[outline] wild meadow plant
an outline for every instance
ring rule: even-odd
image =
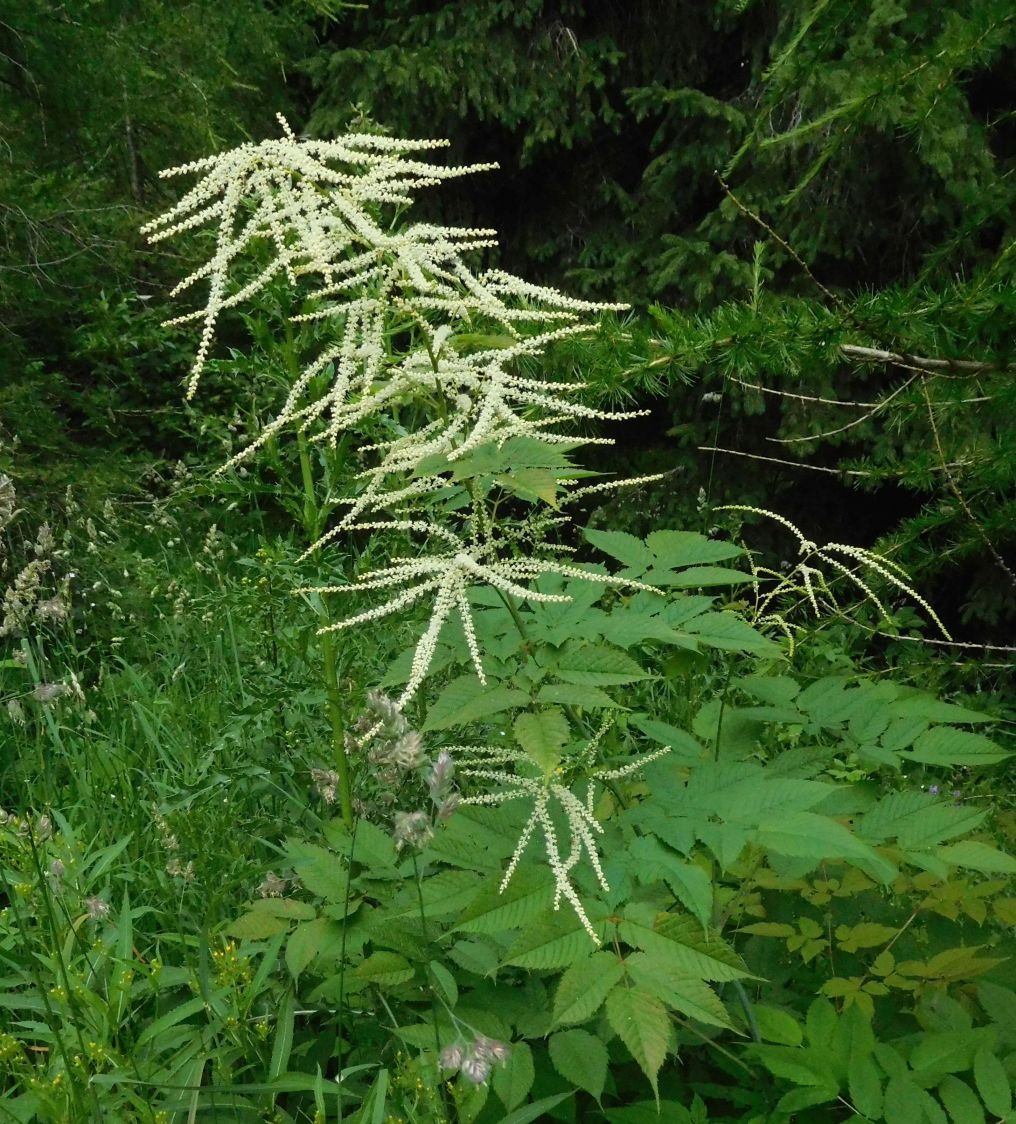
[[[5,1096],[19,1120],[245,1120],[524,1124],[535,1120],[771,1124],[856,1119],[908,1124],[1007,1118],[1016,1043],[1016,993],[1004,962],[1016,860],[994,845],[987,803],[943,795],[1010,754],[982,732],[990,716],[883,677],[800,661],[809,637],[790,615],[795,604],[823,617],[842,611],[850,584],[887,617],[891,594],[912,591],[904,573],[872,552],[800,541],[798,567],[769,573],[734,542],[661,527],[644,536],[580,526],[581,513],[612,494],[638,497],[656,478],[606,479],[578,466],[572,455],[639,411],[606,411],[581,381],[546,374],[554,344],[596,331],[591,317],[613,306],[582,301],[477,263],[496,246],[494,231],[412,222],[408,212],[421,190],[490,166],[445,167],[428,159],[441,144],[356,132],[328,142],[296,137],[284,121],[281,135],[168,171],[197,181],[146,233],[154,243],[178,235],[210,253],[176,288],[205,294],[173,323],[199,326],[188,391],[197,394],[229,314],[241,315],[257,340],[249,381],[265,366],[282,390],[274,418],[230,450],[217,475],[234,496],[252,488],[260,460],[297,523],[288,543],[262,543],[248,597],[269,603],[289,578],[315,622],[331,756],[308,764],[301,804],[244,907],[213,932],[162,934],[166,950],[199,948],[194,968],[136,955],[137,892],[117,902],[101,881],[116,855],[91,858],[64,817],[5,819],[0,857],[19,902],[50,903],[37,926],[26,907],[0,934],[5,963],[19,940],[43,953],[18,969],[22,1020],[0,1044]],[[146,811],[159,860],[188,894],[203,857],[180,845],[185,817]],[[301,684],[270,715],[281,754],[293,750]],[[23,1045],[34,1036],[46,1049],[44,1071]]]
[[[297,138],[283,120],[283,136],[169,170],[198,182],[146,231],[153,241],[213,226],[214,251],[176,290],[206,285],[206,299],[173,322],[201,327],[188,390],[195,394],[223,314],[284,283],[290,310],[274,332],[287,388],[274,419],[219,469],[228,474],[295,429],[304,500],[305,561],[325,557],[326,578],[300,589],[317,611],[335,760],[314,773],[319,794],[341,812],[318,840],[290,839],[286,859],[313,903],[266,893],[229,930],[238,939],[283,941],[293,979],[315,978],[309,999],[336,1012],[336,1061],[379,1067],[356,1119],[502,1119],[487,1101],[488,1078],[510,1121],[541,1119],[582,1090],[587,1113],[622,1086],[616,1064],[629,1056],[649,1078],[658,1109],[665,1057],[698,1042],[736,1083],[758,1066],[799,1086],[744,1120],[779,1119],[820,1104],[887,1121],[913,1089],[932,1120],[958,1098],[1002,1107],[996,1059],[961,1029],[960,1061],[930,1080],[922,1058],[875,1055],[874,1000],[897,986],[923,1003],[957,949],[895,968],[891,952],[912,924],[840,924],[828,941],[768,919],[767,888],[824,902],[906,888],[908,865],[946,881],[954,868],[1012,873],[1016,862],[983,841],[944,843],[983,822],[925,792],[852,795],[830,781],[833,758],[854,760],[865,778],[880,770],[996,763],[1007,755],[987,738],[958,728],[985,716],[936,702],[903,685],[820,679],[805,688],[786,673],[784,649],[750,624],[751,607],[718,606],[709,591],[754,586],[757,624],[790,634],[777,600],[790,586],[818,612],[836,598],[806,556],[796,586],[777,573],[772,594],[758,592],[765,575],[716,565],[742,556],[741,548],[682,531],[655,530],[644,541],[620,531],[586,531],[585,540],[622,565],[616,573],[583,559],[571,512],[617,488],[638,489],[656,478],[594,480],[571,459],[582,443],[610,441],[578,432],[638,416],[590,405],[580,382],[548,378],[540,368],[554,343],[593,329],[588,317],[609,309],[474,263],[496,245],[494,232],[408,221],[418,191],[490,166],[444,167],[422,159],[441,144],[357,132],[329,142]],[[858,957],[881,950],[855,977],[817,980],[806,1027],[748,994],[756,975],[721,930],[732,922],[756,938],[789,936],[788,948]],[[722,650],[729,664],[709,697],[676,707],[658,670],[678,654]],[[870,582],[913,593],[897,566],[845,545],[812,552],[888,615]],[[380,685],[344,671],[337,638],[351,631],[378,637]],[[710,1119],[695,1082],[669,1071],[667,1119]],[[427,605],[415,642],[399,656],[379,629]],[[802,1077],[780,1053],[804,1048],[816,1066]],[[660,703],[691,718],[691,731],[652,714]],[[737,1056],[718,1041],[726,1030],[753,1043]],[[953,1075],[973,1067],[976,1093]]]

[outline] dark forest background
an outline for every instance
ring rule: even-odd
[[[875,545],[905,565],[962,642],[1010,645],[1016,618],[1016,392],[1013,375],[1016,166],[1016,11],[1008,0],[609,2],[523,0],[258,2],[254,0],[15,0],[0,18],[0,373],[1,470],[16,457],[22,497],[64,490],[69,463],[82,493],[128,496],[143,466],[202,458],[217,384],[185,411],[181,388],[193,343],[187,332],[162,328],[180,251],[148,248],[136,230],[174,197],[158,170],[243,141],[276,134],[279,111],[300,131],[325,138],[368,122],[398,134],[449,137],[451,161],[498,161],[501,172],[468,178],[432,201],[436,217],[499,228],[507,268],[580,294],[631,302],[631,315],[610,321],[597,339],[564,353],[606,401],[637,401],[653,413],[599,468],[670,473],[645,499],[612,514],[636,534],[658,524],[727,533],[712,508],[725,502],[756,503],[789,516],[814,540]],[[793,542],[758,527],[751,544],[786,556]]]

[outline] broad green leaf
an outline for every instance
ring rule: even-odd
[[[920,850],[934,846],[949,838],[973,831],[986,816],[986,812],[971,806],[953,806],[928,793],[913,791],[890,793],[862,816],[856,827],[858,835],[873,843],[880,843],[895,837],[905,849]]]
[[[992,1050],[987,1046],[979,1048],[974,1057],[973,1068],[976,1087],[985,1105],[991,1113],[1003,1118],[1008,1115],[1012,1107],[1012,1091],[1008,1076],[1002,1063]]]
[[[896,718],[918,718],[932,723],[971,724],[995,721],[990,715],[954,704],[944,702],[924,693],[915,697],[909,696],[889,704],[890,713]]]
[[[590,938],[573,910],[561,910],[525,929],[521,932],[505,954],[502,963],[537,970],[548,970],[565,968],[589,956]],[[598,918],[594,915],[591,919],[595,927]]]
[[[536,467],[518,467],[497,476],[495,481],[505,490],[526,501],[531,502],[541,501],[556,509],[558,508],[557,495],[557,486],[558,474],[552,469]]]
[[[423,879],[420,886],[426,916],[434,918],[458,914],[469,906],[485,884],[485,879],[470,871],[444,870],[437,874]],[[414,900],[409,908],[415,909],[418,916],[419,903]]]
[[[925,1030],[912,1051],[908,1062],[923,1087],[936,1082],[945,1074],[964,1071],[970,1068],[974,1054],[986,1035],[970,1030],[931,1031]]]
[[[555,996],[553,1008],[553,1021],[556,1026],[587,1021],[600,1007],[613,987],[622,979],[625,970],[615,954],[599,951],[567,969],[560,981]]]
[[[944,861],[953,865],[988,873],[1011,874],[1016,873],[1016,858],[1003,852],[985,843],[974,840],[964,840],[939,847],[936,853]]]
[[[509,1055],[505,1062],[495,1066],[492,1079],[493,1090],[502,1103],[509,1112],[514,1109],[526,1099],[533,1085],[535,1074],[533,1058],[531,1049],[527,1043],[520,1041],[512,1044]]]
[[[803,1110],[820,1104],[824,1104],[837,1098],[839,1089],[829,1084],[823,1084],[815,1087],[794,1089],[783,1095],[777,1103],[777,1110],[780,1114],[789,1113],[792,1119]]]
[[[790,812],[773,821],[760,825],[754,837],[758,843],[781,855],[819,861],[823,859],[837,859],[850,862],[884,883],[892,881],[898,874],[896,867],[849,831],[846,827],[827,817],[808,812]]]
[[[757,674],[735,678],[730,685],[742,691],[759,701],[774,706],[793,706],[793,701],[800,692],[800,684],[791,677],[779,675],[771,676]]]
[[[585,709],[627,709],[599,687],[569,683],[551,683],[541,687],[536,696],[537,703],[557,704]]]
[[[555,707],[533,712],[523,713],[516,718],[513,729],[516,740],[529,758],[549,777],[561,762],[563,750],[571,735],[568,721],[561,709]]]
[[[556,665],[555,672],[558,678],[569,683],[603,686],[626,684],[653,677],[642,666],[620,649],[605,645],[587,645],[563,653]]]
[[[497,1124],[528,1124],[541,1119],[554,1108],[575,1094],[573,1089],[568,1091],[543,1098],[530,1104],[521,1106],[497,1122]]]
[[[729,1016],[720,998],[706,982],[675,970],[673,966],[644,952],[638,952],[628,957],[624,963],[632,979],[643,989],[658,997],[663,1003],[686,1016],[711,1025],[734,1029]]]
[[[664,722],[644,717],[635,717],[632,723],[655,742],[671,747],[672,753],[668,759],[679,765],[698,763],[705,755],[705,749],[690,733]]]
[[[605,1084],[608,1064],[607,1048],[600,1039],[583,1029],[571,1029],[553,1034],[548,1042],[550,1058],[557,1072],[567,1081],[586,1091],[599,1101]]]
[[[654,565],[659,568],[675,570],[691,566],[728,560],[743,555],[743,549],[730,542],[710,539],[696,532],[667,530],[651,532],[646,538],[646,544],[653,555]]]
[[[979,1099],[966,1083],[950,1074],[946,1076],[938,1086],[938,1093],[954,1124],[985,1124],[984,1112]]]
[[[338,856],[333,852],[323,847],[307,843],[301,843],[296,847],[287,848],[297,877],[301,883],[310,893],[333,903],[344,901],[347,895],[348,881],[345,870]]]
[[[479,719],[486,718],[509,709],[528,705],[529,698],[524,692],[504,686],[484,687],[474,675],[463,675],[449,683],[441,692],[428,709],[426,720],[422,728],[424,732],[447,729],[455,726],[466,725]]]
[[[349,861],[351,854],[354,861],[370,869],[372,874],[391,877],[398,862],[398,855],[393,839],[379,826],[363,818],[356,823],[355,836],[340,818],[336,817],[325,826],[325,836],[331,846]]]
[[[882,1077],[872,1058],[863,1054],[853,1054],[848,1064],[848,1090],[851,1102],[862,1115],[873,1120],[878,1120],[882,1113],[883,1096],[882,1091]]]
[[[384,987],[395,987],[407,982],[414,977],[414,968],[403,956],[387,951],[379,951],[370,955],[355,968],[353,973],[358,979]]]
[[[811,1048],[762,1045],[755,1044],[750,1047],[751,1051],[773,1075],[792,1082],[796,1085],[826,1089],[830,1082],[828,1060],[821,1051]]]
[[[733,612],[707,612],[695,617],[684,626],[686,630],[711,647],[723,650],[741,651],[777,657],[782,651],[781,647],[758,632]]]
[[[926,764],[953,767],[993,764],[1012,756],[986,736],[946,726],[931,728],[916,739],[911,750],[903,755],[907,758]]]
[[[285,918],[277,917],[258,911],[249,911],[227,925],[225,931],[229,936],[242,940],[264,940],[288,930],[291,922]]]
[[[431,976],[431,982],[437,994],[449,1008],[454,1008],[458,1001],[458,986],[452,973],[443,964],[433,959],[428,966]]]
[[[466,932],[492,934],[521,927],[550,912],[553,902],[553,883],[547,868],[524,866],[518,869],[504,891],[500,891],[496,880],[492,880],[461,916],[455,928]]]
[[[629,852],[634,860],[634,869],[641,882],[664,881],[681,904],[698,919],[704,930],[711,924],[713,905],[713,883],[703,868],[680,858],[653,838],[643,837],[635,840],[629,847]]]
[[[618,985],[606,998],[606,1011],[609,1023],[624,1043],[649,1080],[655,1095],[658,1099],[658,1074],[667,1054],[670,1035],[670,1017],[660,1000],[650,991]]]
[[[643,573],[653,564],[653,555],[649,548],[639,539],[625,532],[611,531],[598,531],[587,528],[584,532],[585,538],[597,549],[621,562],[639,574]]]
[[[750,973],[739,956],[722,940],[703,936],[699,923],[691,917],[660,912],[654,919],[644,915],[644,911],[633,906],[628,909],[626,918],[619,923],[618,929],[620,937],[629,944],[659,958],[661,965],[674,972],[702,980],[723,981],[750,977]]]
[[[315,907],[309,903],[289,898],[264,898],[253,901],[250,908],[253,912],[287,920],[309,920],[314,918],[317,914]]]
[[[341,938],[342,924],[324,917],[299,923],[289,937],[286,946],[285,959],[288,969],[296,980],[302,972],[321,952],[331,948],[337,948]]]
[[[653,584],[664,584],[670,587],[683,589],[704,588],[745,584],[751,581],[751,575],[734,569],[714,566],[699,566],[666,575],[665,579],[650,571],[647,579]]]
[[[752,1010],[762,1041],[786,1046],[795,1047],[802,1045],[803,1039],[802,1025],[787,1011],[763,1004],[752,1004]]]

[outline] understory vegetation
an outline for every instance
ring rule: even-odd
[[[9,356],[0,407],[0,1123],[563,1124],[1002,1124],[1016,1120],[1016,815],[1012,625],[1016,622],[1012,82],[1016,19],[1002,0],[915,4],[706,4],[218,2],[55,5],[27,0],[0,31],[6,137],[0,173],[0,337]]]

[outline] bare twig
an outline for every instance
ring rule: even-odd
[[[837,469],[806,464],[805,463],[758,455],[745,452],[712,446],[698,446],[698,451],[727,454],[801,469],[840,476],[868,477],[874,474],[870,472],[859,470]]]
[[[793,444],[818,440],[842,433],[862,424],[870,419],[886,406],[917,379],[920,375],[914,374],[866,413],[843,426],[830,430],[806,436],[780,439],[781,438],[766,437],[767,441],[780,444]]]
[[[932,403],[928,392],[926,379],[921,379],[921,386],[941,467],[945,474],[951,491],[998,567],[1006,576],[1011,586],[1016,590],[1016,575],[989,539],[980,522],[971,510],[946,462]]]

